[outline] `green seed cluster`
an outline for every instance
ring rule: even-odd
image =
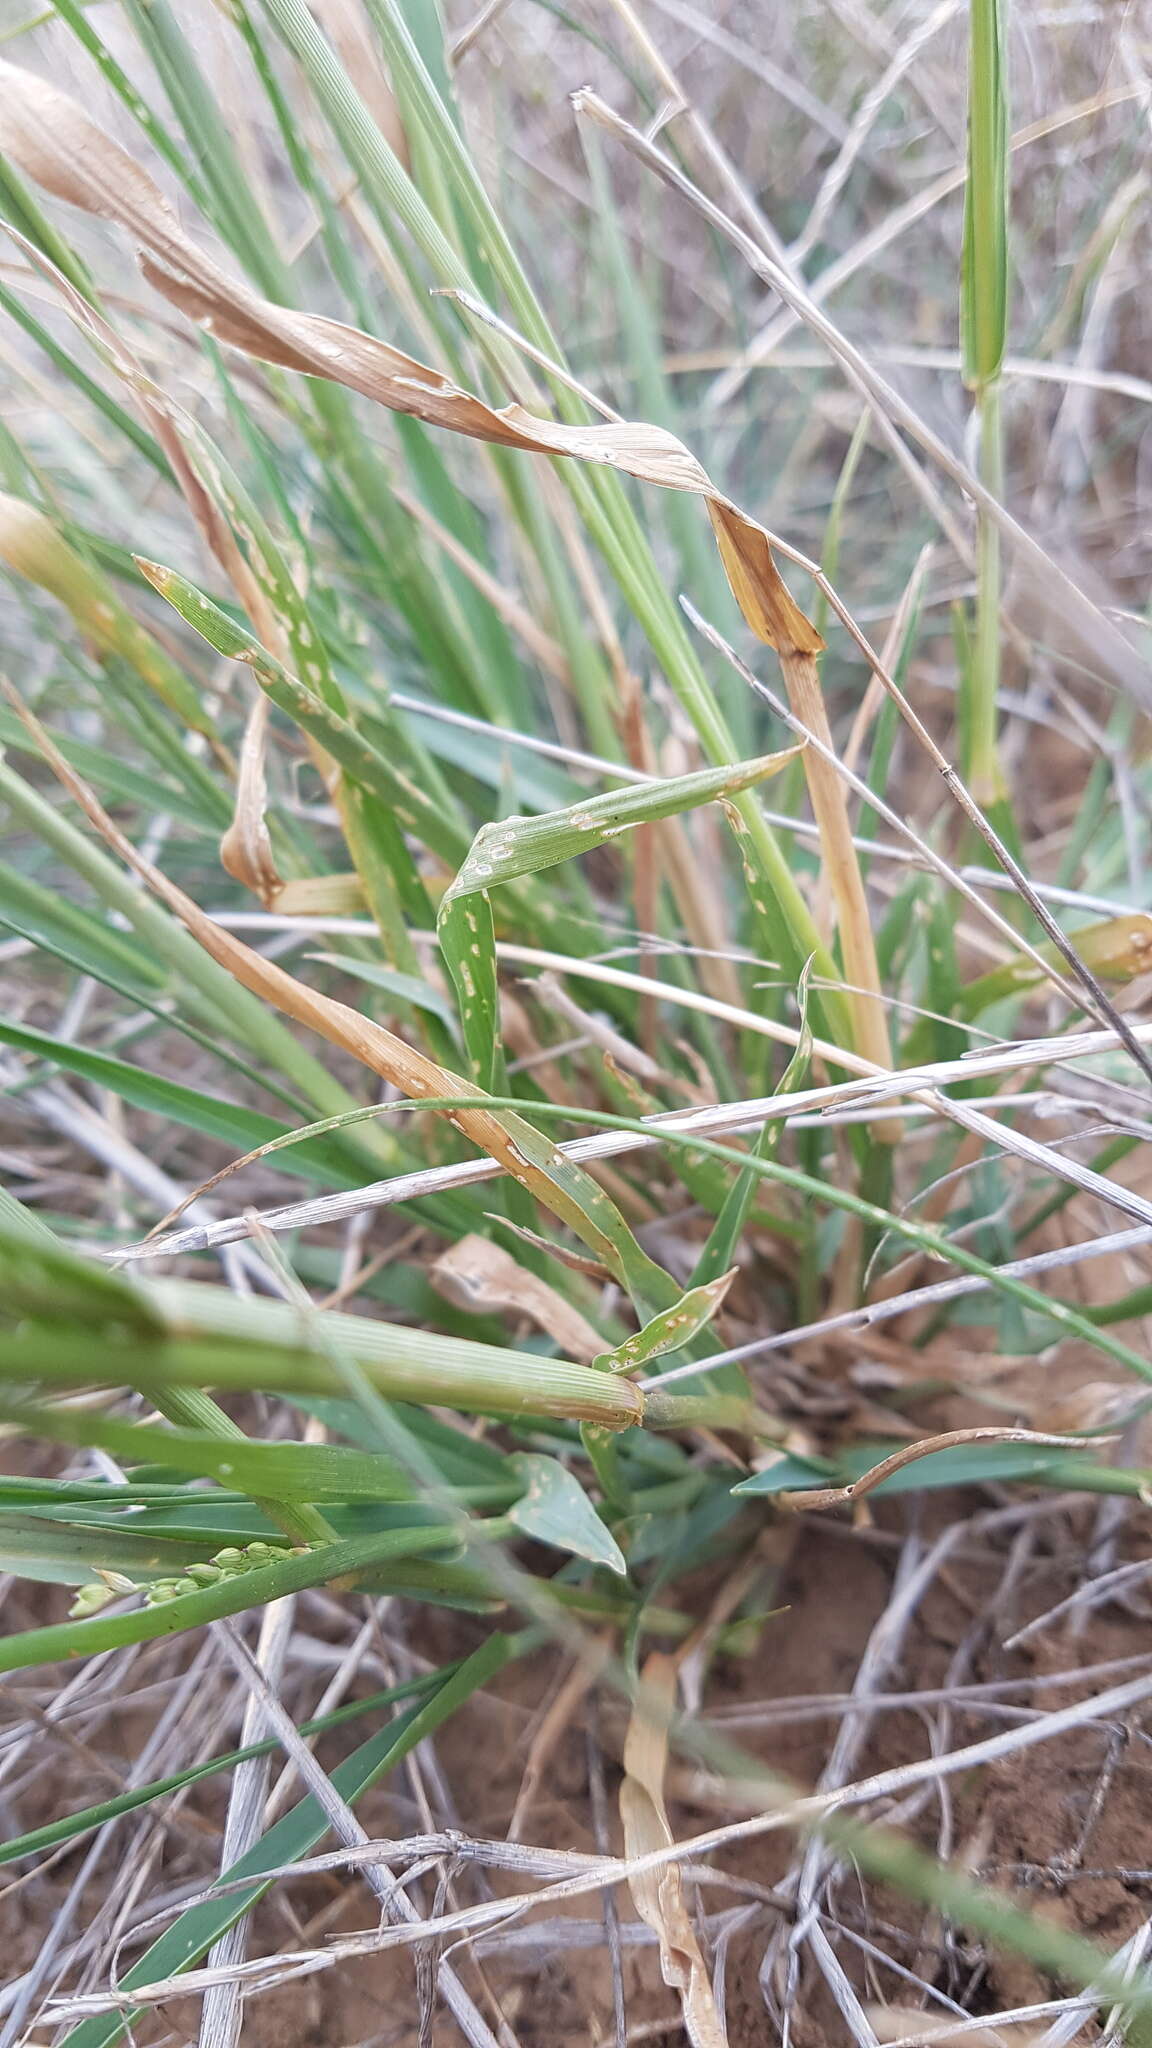
[[[280,1560],[290,1554],[286,1549],[261,1541],[255,1541],[243,1548],[227,1547],[218,1552],[210,1562],[191,1564],[180,1577],[153,1581],[145,1590],[145,1604],[150,1607],[163,1604]]]
[[[77,1590],[69,1609],[69,1616],[73,1619],[87,1619],[98,1613],[118,1596],[114,1587],[97,1579],[81,1585]]]

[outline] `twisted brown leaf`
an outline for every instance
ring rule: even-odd
[[[240,754],[233,818],[220,843],[220,861],[228,874],[254,893],[267,909],[277,904],[285,886],[277,867],[266,820],[267,794],[265,763],[269,708],[267,698],[258,692],[249,712]]]
[[[676,437],[660,427],[638,421],[576,426],[537,416],[517,404],[496,409],[430,367],[356,328],[268,302],[230,274],[187,236],[147,171],[61,90],[22,68],[0,60],[0,146],[24,173],[57,197],[121,226],[135,239],[143,274],[164,296],[221,339],[251,356],[346,386],[393,410],[471,438],[523,451],[606,465],[642,481],[705,499],[730,585],[748,624],[761,639],[780,650],[816,653],[825,643],[790,595],[774,563],[768,533],[721,494],[697,459]]]
[[[629,1725],[624,1748],[624,1777],[619,1792],[626,1856],[635,1860],[672,1846],[675,1840],[667,1816],[663,1791],[668,1749],[668,1727],[674,1711],[677,1660],[662,1653],[653,1653],[644,1664],[640,1692]],[[684,1898],[679,1865],[670,1863],[632,1875],[629,1886],[637,1912],[658,1937],[662,1978],[679,1996],[686,2031],[693,2048],[726,2048],[726,2035],[699,1943]]]

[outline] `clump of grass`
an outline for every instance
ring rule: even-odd
[[[1150,1994],[1119,1962],[887,1835],[827,1819],[857,1770],[848,1744],[814,1800],[773,1779],[676,1704],[679,1677],[747,1644],[774,1600],[757,1554],[767,1519],[966,1483],[1144,1502],[1152,1475],[1110,1448],[1143,1412],[1142,1290],[1066,1298],[1056,1272],[1148,1243],[1152,1203],[1110,1169],[1140,1144],[1149,1029],[1116,1007],[1149,965],[1152,923],[1141,908],[1143,779],[1117,683],[1147,689],[1138,645],[1010,504],[1007,25],[997,0],[971,0],[965,222],[936,253],[981,436],[976,471],[887,373],[892,337],[850,339],[828,301],[881,250],[958,181],[931,183],[905,96],[955,112],[931,17],[844,120],[821,99],[807,222],[770,218],[697,105],[656,135],[641,124],[684,83],[623,0],[584,51],[626,113],[582,92],[586,224],[490,197],[521,164],[477,140],[505,88],[495,73],[464,109],[435,10],[390,0],[315,17],[295,0],[238,1],[226,22],[127,0],[115,50],[68,0],[0,65],[1,301],[21,382],[0,430],[0,551],[12,593],[0,787],[10,826],[0,897],[14,996],[0,1020],[6,1089],[30,1154],[47,1128],[88,1168],[0,1200],[0,1423],[12,1438],[67,1450],[0,1484],[0,1558],[16,1577],[73,1589],[74,1610],[9,1634],[0,1670],[116,1655],[206,1628],[248,1691],[244,1741],[29,1829],[0,1852],[14,1862],[97,1836],[213,1771],[234,1773],[219,1881],[107,1989],[47,2006],[48,1964],[28,1972],[9,2025],[65,2013],[69,2048],[107,2048],[184,1976],[205,1997],[203,2041],[237,2038],[248,1914],[329,1832],[362,1860],[367,1793],[509,1663],[554,1640],[576,1657],[576,1683],[625,1693],[624,1865],[601,1854],[579,1877],[592,1890],[628,1877],[694,2041],[717,2042],[724,2024],[685,1898],[662,1782],[676,1750],[811,1839],[794,1876],[808,1897],[841,1857],[1035,1962],[1146,2030]],[[340,1724],[336,1698],[297,1729],[278,1697],[295,1603],[325,1587],[461,1610],[483,1644],[346,1711],[414,1701],[329,1772],[299,1739]],[[1009,644],[1091,758],[1055,852],[1005,709],[1001,650]],[[1028,1358],[1080,1343],[1114,1379],[1056,1407],[1028,1385],[967,1384],[966,1342]],[[844,1385],[848,1424],[821,1430],[772,1378],[770,1355],[809,1346]],[[1027,374],[1060,380],[1050,344],[1093,327],[1090,244],[1064,301],[1036,319]],[[886,1323],[902,1336],[881,1410],[844,1373],[844,1336]],[[769,426],[740,410],[795,322],[828,354],[773,371]],[[857,2040],[877,2038],[825,1936],[811,1953]],[[453,1964],[437,1965],[437,1991],[469,2040],[494,2036]],[[429,1935],[405,1891],[367,1864],[397,1942]],[[305,1786],[266,1826],[266,1755],[279,1747]],[[1144,1700],[1144,1678],[1050,1718],[1052,1732]],[[725,1581],[703,1624],[682,1582],[707,1565]],[[765,280],[786,308],[734,345]],[[1044,1721],[976,1747],[981,1762],[1045,1737]],[[1132,120],[1106,97],[1040,122]],[[230,1617],[266,1611],[255,1663]],[[431,1916],[470,1934],[506,1907]],[[938,683],[955,684],[954,722],[924,704]],[[885,122],[906,142],[899,177],[885,158]],[[512,1868],[564,1878],[542,1849]],[[1067,388],[1114,389],[1090,362]]]

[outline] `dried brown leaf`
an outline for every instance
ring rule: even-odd
[[[620,1805],[627,1858],[640,1858],[675,1845],[663,1795],[668,1752],[668,1730],[675,1706],[677,1659],[655,1652],[644,1664],[641,1687],[630,1721],[624,1748],[624,1777],[620,1789]],[[629,1886],[637,1912],[658,1937],[662,1978],[680,1999],[685,2028],[693,2048],[726,2048],[726,2035],[707,1969],[684,1898],[681,1871],[674,1863],[632,1875]]]
[[[728,580],[745,620],[760,639],[777,650],[813,655],[824,649],[825,641],[791,596],[776,568],[767,531],[713,491],[701,471],[708,500],[708,510]]]
[[[122,226],[135,238],[143,274],[165,297],[230,345],[256,358],[344,385],[391,409],[468,437],[518,450],[602,464],[647,483],[700,496],[706,501],[730,585],[751,629],[778,650],[812,653],[823,647],[822,638],[793,601],[775,565],[768,533],[721,495],[700,463],[674,435],[642,421],[573,426],[535,415],[517,404],[495,409],[439,372],[356,328],[270,303],[228,274],[185,233],[146,170],[62,91],[36,75],[0,59],[0,146],[23,172],[54,195]]]
[[[283,879],[277,868],[265,816],[267,797],[265,766],[269,700],[258,692],[251,707],[241,748],[232,822],[220,843],[220,858],[226,872],[257,896],[267,909],[277,904],[283,889]]]
[[[452,1245],[433,1262],[429,1275],[437,1292],[457,1306],[475,1313],[514,1313],[524,1315],[554,1339],[565,1356],[586,1364],[605,1350],[604,1340],[589,1322],[548,1283],[524,1268],[507,1252],[487,1238],[471,1233]]]

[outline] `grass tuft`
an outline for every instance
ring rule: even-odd
[[[429,0],[124,1],[111,13],[65,1],[6,30],[0,72],[2,690],[0,1356],[0,1547],[13,1724],[0,1743],[17,1880],[53,1922],[0,2001],[0,2043],[149,2041],[178,1994],[202,1999],[199,2042],[228,2048],[271,1990],[331,1980],[366,1953],[422,2048],[440,2006],[473,2045],[536,2040],[507,1920],[601,1892],[615,2044],[681,2020],[696,2048],[738,2042],[739,2006],[813,2039],[948,2038],[952,2022],[1148,2046],[1152,1992],[1125,1912],[1064,1910],[1124,1761],[1109,1749],[1078,1849],[1048,1863],[1062,1917],[1034,1913],[995,1878],[995,1772],[1148,1708],[1148,1659],[1008,1668],[1020,1645],[1138,1580],[1152,1479],[1147,1440],[1149,848],[1142,247],[1145,82],[1131,24],[1006,6],[774,8],[750,29],[674,0],[441,16]],[[836,1667],[851,1691],[777,1696],[757,1659],[825,1654],[839,1566],[792,1608],[792,1580],[821,1546],[885,1597]],[[722,1723],[725,1685],[736,1722],[834,1718],[812,1794]],[[547,1841],[552,1764],[575,1716],[586,1726],[587,1853]],[[343,1867],[375,1895],[370,1943],[290,1888]],[[704,1886],[748,1887],[724,1854],[763,1834],[794,1842],[749,1901],[702,1910]],[[938,1586],[972,1609],[942,1681],[916,1613]],[[662,1980],[632,2001],[617,1917],[629,1899]],[[940,1718],[924,1751],[917,1713],[876,1770],[873,1724],[896,1697]],[[519,1790],[500,1807],[518,1702],[531,1697]],[[398,1707],[348,1756],[331,1740],[346,1718]],[[148,1733],[129,1767],[106,1723],[131,1707]],[[64,1758],[39,1804],[21,1758]],[[500,1763],[458,1762],[490,1716]],[[1049,1553],[1065,1578],[1020,1618]],[[603,1758],[624,1757],[615,1835]],[[603,2031],[586,1985],[575,2041]]]

